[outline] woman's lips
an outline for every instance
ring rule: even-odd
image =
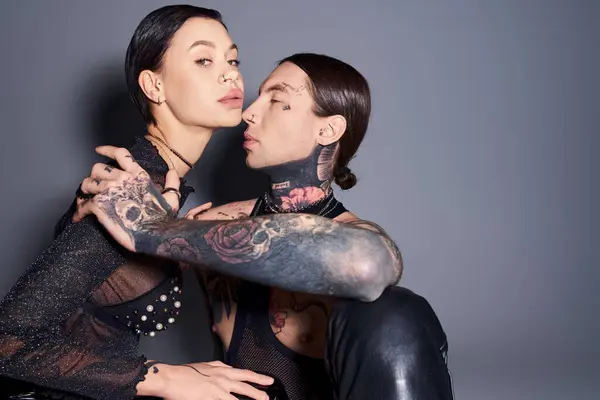
[[[242,108],[243,104],[243,91],[239,89],[232,89],[228,94],[221,98],[218,102],[231,109]]]

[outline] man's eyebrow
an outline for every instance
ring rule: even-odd
[[[193,43],[189,48],[189,50],[190,50],[195,47],[200,46],[206,46],[215,49],[216,47],[215,43],[210,41],[204,40],[198,40]],[[236,44],[232,44],[227,51],[236,50],[238,50],[238,46]]]
[[[278,82],[271,85],[270,85],[265,89],[264,90],[264,85],[261,85],[259,89],[259,96],[263,91],[267,93],[275,91],[280,92],[287,94],[289,94],[289,89],[295,90],[294,89],[291,85],[290,85],[284,82]]]

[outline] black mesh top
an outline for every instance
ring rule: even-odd
[[[153,336],[175,322],[181,304],[178,297],[181,290],[180,274],[177,264],[128,252],[111,238],[92,215],[76,225],[70,221],[76,206],[74,201],[70,208],[57,224],[53,243],[40,255],[19,279],[0,304],[0,375],[25,381],[41,386],[65,391],[102,400],[129,400],[136,395],[136,386],[146,375],[145,357],[137,353],[140,333]],[[151,176],[154,183],[163,186],[168,167],[151,143],[140,137],[130,150],[134,158]],[[181,191],[181,206],[193,190],[182,182]]]
[[[274,377],[281,382],[288,398],[292,400],[330,400],[334,398],[334,393],[324,360],[310,357],[294,352],[281,343],[272,330],[269,317],[270,288],[252,282],[244,281],[239,290],[238,304],[233,334],[226,358],[227,363],[236,368],[248,369]],[[348,210],[333,195],[330,200],[306,209],[302,213],[321,215],[328,218],[334,218]],[[258,200],[252,213],[253,216],[267,214],[264,201]]]

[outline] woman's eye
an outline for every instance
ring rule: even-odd
[[[211,62],[212,64],[212,60],[205,58],[203,58],[195,61],[199,65],[204,66],[208,66]]]
[[[235,67],[239,67],[241,62],[240,61],[240,60],[235,59],[237,60],[231,60],[229,61],[230,65],[234,66]]]

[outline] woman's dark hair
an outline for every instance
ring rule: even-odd
[[[139,74],[144,70],[158,71],[161,67],[164,55],[167,50],[174,35],[189,18],[203,18],[210,19],[220,22],[227,29],[219,12],[215,10],[188,5],[171,5],[154,10],[141,21],[134,33],[127,50],[125,64],[125,72],[128,89],[131,98],[139,110],[146,124],[156,124],[156,120],[152,114],[149,100],[141,89],[138,83]]]
[[[347,125],[346,131],[339,142],[338,156],[334,168],[334,180],[344,190],[350,189],[356,184],[357,178],[348,168],[348,164],[358,149],[367,131],[371,109],[371,99],[369,85],[365,78],[354,68],[346,63],[329,56],[310,53],[298,53],[281,60],[278,65],[287,62],[293,63],[304,71],[309,77],[309,91],[315,103],[313,112],[320,117],[340,115],[346,119]]]

